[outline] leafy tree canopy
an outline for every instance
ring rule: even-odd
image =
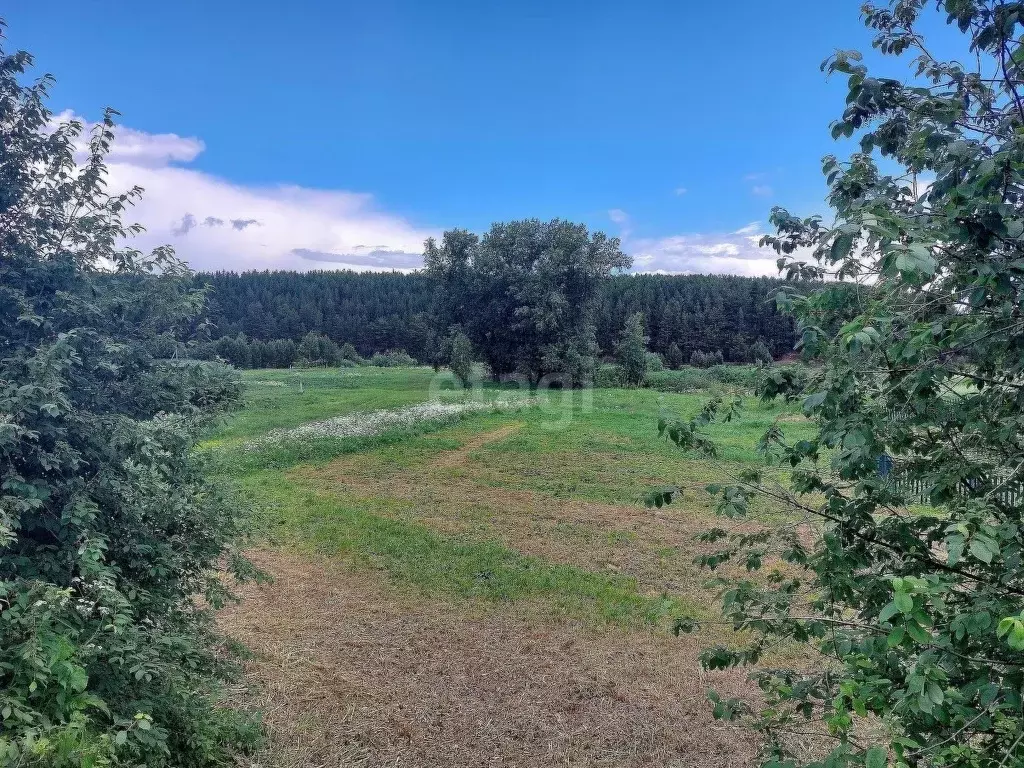
[[[196,436],[212,415],[237,400],[240,388],[231,371],[215,365],[161,360],[167,341],[187,334],[197,325],[206,296],[167,248],[146,255],[118,244],[135,230],[121,219],[140,192],[108,193],[104,160],[112,141],[113,113],[109,111],[86,142],[76,122],[55,125],[45,103],[50,77],[22,85],[32,57],[0,50],[0,764],[54,766],[120,765],[197,766],[227,760],[224,749],[233,739],[232,714],[216,707],[216,682],[227,670],[214,652],[209,615],[194,599],[198,594],[213,606],[225,599],[223,584],[211,574],[222,559],[242,569],[230,546],[241,530],[235,511],[208,486],[192,450]],[[82,143],[87,143],[85,164],[76,165],[75,156]]]
[[[856,52],[840,51],[824,67],[848,79],[847,107],[832,129],[834,137],[859,137],[859,150],[845,163],[831,156],[823,161],[836,220],[799,219],[780,209],[772,213],[779,233],[765,240],[780,253],[780,267],[791,277],[828,278],[808,296],[782,291],[778,301],[797,315],[803,355],[822,364],[819,375],[802,388],[775,368],[764,377],[765,395],[798,395],[819,429],[814,439],[790,444],[778,424],[766,434],[761,448],[793,471],[788,489],[753,471],[716,491],[722,515],[743,516],[764,497],[785,503],[795,520],[781,529],[733,534],[714,528],[704,538],[728,543],[704,562],[713,565],[738,558],[754,571],[771,566],[772,578],[730,583],[723,595],[725,611],[736,627],[754,633],[750,648],[709,650],[703,658],[712,667],[758,661],[779,638],[812,645],[821,659],[795,669],[763,668],[756,673],[767,700],[762,709],[719,700],[716,715],[753,717],[767,738],[769,766],[1004,766],[1024,764],[1024,578],[1021,516],[1024,445],[1024,3],[987,0],[899,0],[885,7],[864,6],[864,17],[882,54],[912,56],[910,81],[872,76]],[[935,58],[919,30],[934,10],[963,37],[962,62]],[[834,741],[819,759],[795,749],[792,734],[806,731],[813,718]],[[714,403],[700,419],[662,424],[679,445],[700,447],[699,426],[715,412]]]
[[[599,233],[590,234],[585,226],[559,220],[546,223],[534,219],[493,225],[483,239],[463,230],[446,231],[440,244],[430,238],[425,246],[425,267],[436,286],[438,323],[444,328],[457,323],[486,360],[495,376],[519,372],[535,383],[547,374],[558,374],[570,385],[592,379],[598,349],[595,334],[595,315],[601,282],[615,270],[628,268],[631,259],[619,250],[619,241]]]

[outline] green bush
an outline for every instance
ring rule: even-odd
[[[644,357],[645,361],[646,369],[648,373],[661,371],[665,370],[665,362],[660,354],[653,352],[646,352]]]
[[[678,370],[667,370],[649,373],[647,380],[647,386],[652,389],[668,392],[689,392],[710,389],[716,387],[738,388],[752,391],[757,383],[758,370],[753,366],[717,365],[709,368],[696,368],[688,365]]]
[[[391,350],[381,353],[375,353],[369,360],[369,365],[380,367],[407,367],[417,365],[417,361],[413,358],[403,349]]]
[[[346,342],[339,348],[339,353],[342,361],[347,361],[356,364],[363,364],[365,361],[351,342]]]
[[[606,363],[598,366],[595,375],[594,386],[600,388],[613,388],[626,387],[628,384],[626,375],[620,365]]]
[[[750,347],[750,359],[756,364],[770,366],[775,362],[770,350],[763,340],[759,339]]]
[[[724,362],[723,354],[720,349],[713,352],[706,352],[695,350],[691,355],[689,361],[689,366],[700,368],[708,368],[717,365],[722,365]]]
[[[668,368],[677,369],[684,365],[684,357],[680,348],[676,342],[672,342],[666,351],[665,356],[665,363]]]
[[[110,111],[93,134],[84,168],[74,165],[81,125],[56,125],[44,102],[50,79],[20,85],[31,56],[0,52],[0,329],[0,764],[24,766],[204,766],[230,763],[229,747],[254,737],[251,723],[218,705],[219,683],[232,671],[213,649],[217,641],[208,609],[226,599],[225,582],[215,574],[222,563],[238,576],[250,571],[231,544],[244,533],[238,513],[207,481],[193,446],[213,416],[236,403],[241,389],[232,369],[214,363],[158,360],[153,354],[198,325],[206,298],[168,248],[147,255],[114,247],[128,229],[120,217],[138,194],[113,195],[106,193],[104,159],[113,135]]]
[[[683,393],[720,388],[754,391],[764,376],[782,377],[794,381],[806,381],[807,369],[802,365],[779,366],[769,369],[748,365],[717,365],[706,369],[685,366],[678,370],[651,371],[647,374],[644,386],[658,391]],[[598,367],[593,386],[601,388],[618,388],[632,385],[620,365],[606,363]]]
[[[337,365],[342,358],[342,352],[335,342],[322,333],[310,332],[303,339],[297,349],[297,357],[296,364],[302,367],[327,367]]]

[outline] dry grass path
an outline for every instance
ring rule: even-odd
[[[265,768],[368,766],[453,767],[464,766],[671,766],[689,768],[749,765],[753,749],[748,733],[713,722],[703,695],[707,684],[739,694],[744,687],[741,677],[709,676],[699,670],[692,641],[676,639],[664,633],[595,627],[501,608],[421,600],[373,576],[332,562],[274,550],[252,552],[255,562],[275,577],[275,584],[245,587],[242,602],[223,611],[219,620],[226,633],[249,646],[255,656],[245,664],[258,699],[252,702],[265,709],[273,748],[251,764]]]

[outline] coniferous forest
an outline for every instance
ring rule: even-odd
[[[400,348],[422,363],[431,363],[440,343],[432,321],[433,287],[425,273],[275,272],[222,272],[199,275],[196,280],[210,289],[210,326],[204,356],[221,356],[240,367],[287,367],[296,361],[303,338],[311,333],[322,334],[339,346],[350,343],[362,357]],[[690,360],[694,353],[721,353],[725,362],[751,362],[755,345],[761,341],[775,357],[792,351],[796,339],[792,320],[777,311],[772,296],[785,281],[769,278],[704,275],[634,275],[617,275],[602,281],[596,317],[596,335],[602,354],[611,355],[628,318],[638,312],[644,314],[650,350],[663,356],[671,368]]]

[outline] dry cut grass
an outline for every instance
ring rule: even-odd
[[[247,702],[265,709],[271,747],[250,763],[255,768],[370,766],[517,766],[673,766],[689,768],[750,765],[755,747],[747,732],[712,721],[703,693],[709,684],[726,694],[741,695],[747,687],[742,674],[708,675],[700,670],[693,641],[655,632],[593,627],[529,614],[525,609],[424,601],[372,576],[322,559],[267,550],[251,553],[255,562],[277,578],[273,585],[245,587],[242,602],[221,612],[222,629],[254,651],[246,666],[252,686]]]

